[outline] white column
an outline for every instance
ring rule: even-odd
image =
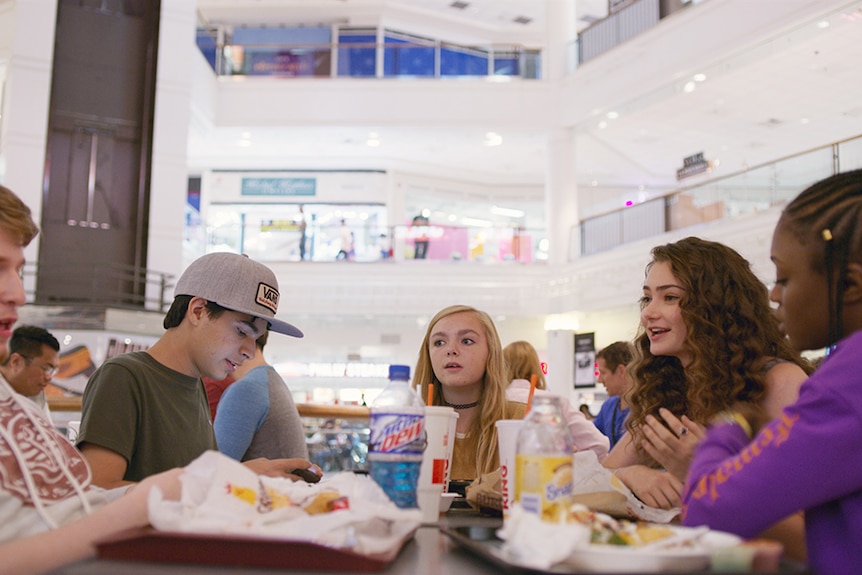
[[[548,365],[548,374],[546,378],[548,390],[567,399],[573,398],[574,382],[574,332],[569,330],[549,330],[547,334],[548,345],[547,349]]]
[[[576,0],[546,0],[545,5],[546,36],[548,41],[543,54],[543,76],[545,80],[558,81],[566,76],[570,68],[570,47],[576,38],[577,34],[576,23]]]
[[[548,161],[545,194],[546,218],[549,242],[549,266],[563,265],[577,257],[580,247],[579,233],[577,226],[579,222],[578,203],[578,193],[575,168],[576,149],[573,129],[561,128],[552,132],[548,139]]]
[[[196,17],[194,0],[162,0],[161,9],[151,176],[148,254],[147,266],[150,270],[178,275],[183,271],[182,238],[187,190],[187,144],[190,115],[192,83],[194,58],[202,58],[195,44]],[[157,286],[148,286],[148,297],[156,297]],[[172,290],[167,293],[168,300],[173,297]]]
[[[57,4],[56,0],[30,0],[0,3],[0,80],[6,66],[0,113],[0,182],[18,195],[31,208],[35,222],[40,223],[47,140],[47,136]],[[29,261],[38,261],[38,241],[33,241],[25,254]]]

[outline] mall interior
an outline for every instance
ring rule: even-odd
[[[550,389],[598,407],[603,391],[575,357],[575,337],[588,335],[594,349],[635,336],[639,319],[637,304],[651,247],[693,235],[726,243],[743,254],[766,284],[775,278],[768,254],[772,230],[783,205],[810,184],[837,171],[862,167],[862,2],[856,0],[444,0],[8,0],[0,4],[0,181],[28,202],[44,233],[26,249],[28,302],[19,321],[48,326],[69,354],[86,348],[91,356],[56,383],[73,394],[89,369],[119,349],[142,349],[159,337],[173,282],[193,258],[218,249],[247,253],[276,271],[282,294],[277,315],[303,329],[305,338],[271,337],[265,353],[301,403],[361,403],[380,391],[389,363],[414,365],[428,321],[438,310],[453,304],[473,305],[494,317],[504,345],[517,339],[531,341],[547,364]]]

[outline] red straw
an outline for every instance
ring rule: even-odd
[[[429,384],[428,387],[427,402],[425,404],[429,406],[432,405],[433,397],[433,384]]]
[[[536,388],[538,377],[536,374],[532,374],[530,381],[530,387],[529,394],[527,400],[525,413],[528,413],[530,410],[534,392]]]

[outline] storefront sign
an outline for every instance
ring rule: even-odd
[[[301,229],[298,223],[293,220],[261,220],[260,225],[260,231],[263,232],[288,231],[300,231]]]
[[[262,178],[242,177],[241,192],[241,196],[316,196],[316,178]]]
[[[575,334],[574,339],[575,365],[574,384],[575,388],[582,387],[590,387],[595,385],[595,336],[594,332],[587,333]]]
[[[684,166],[677,170],[677,181],[687,177],[702,173],[706,171],[710,168],[710,162],[703,158],[705,153],[701,152],[694,155],[684,158]]]

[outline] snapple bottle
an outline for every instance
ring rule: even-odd
[[[418,506],[416,492],[426,441],[424,426],[424,405],[420,397],[410,385],[410,367],[405,365],[390,365],[389,372],[390,383],[373,402],[370,411],[370,433],[367,459],[369,463],[371,477],[399,508],[414,508]]]
[[[526,511],[540,516],[542,520],[556,522],[565,517],[571,501],[574,444],[562,415],[559,397],[534,395],[531,408],[518,435],[516,453],[515,501]]]

